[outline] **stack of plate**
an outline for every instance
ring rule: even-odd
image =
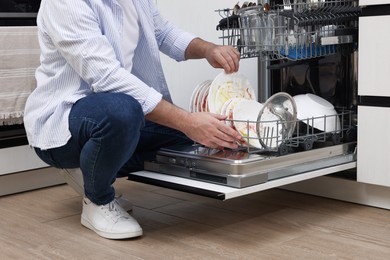
[[[190,105],[189,110],[192,112],[209,112],[214,113],[221,114],[224,104],[229,100],[233,98],[240,98],[252,100],[255,100],[256,98],[254,90],[246,77],[242,75],[237,73],[227,74],[223,72],[216,76],[216,77],[213,81],[207,80],[199,84],[195,89],[192,94],[190,101]]]
[[[208,112],[207,97],[208,97],[210,85],[212,82],[211,80],[207,80],[197,85],[192,94],[190,101],[190,105],[189,110],[192,112]]]
[[[248,145],[260,148],[261,146],[256,131],[256,121],[262,105],[256,101],[256,97],[255,92],[247,78],[241,74],[236,73],[228,74],[221,72],[213,81],[207,80],[199,84],[195,89],[192,94],[190,102],[190,112],[208,112],[225,115],[227,116],[226,124],[237,130],[244,138],[244,142],[243,145]]]

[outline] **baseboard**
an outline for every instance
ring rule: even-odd
[[[4,175],[0,175],[0,196],[2,196],[22,192],[42,188],[56,185],[65,183],[63,178],[60,174],[60,170],[50,167],[46,167],[33,170],[25,171],[18,172]]]
[[[387,209],[390,209],[390,187],[361,183],[354,180],[350,180],[336,177],[326,176],[316,178],[287,185],[280,188],[284,189],[304,193],[324,197],[346,201],[364,205]]]

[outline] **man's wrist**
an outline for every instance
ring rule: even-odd
[[[212,43],[205,41],[200,38],[194,38],[190,43],[187,48],[185,54],[185,58],[188,59],[197,59],[206,58],[208,50],[216,45]]]

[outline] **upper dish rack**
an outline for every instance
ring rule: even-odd
[[[346,50],[357,48],[358,20],[361,10],[357,0],[290,0],[284,0],[284,5],[274,5],[262,4],[241,8],[215,10],[222,18],[216,28],[222,32],[223,45],[235,46],[240,52],[242,58],[259,57],[264,60],[278,60],[282,59],[297,60],[307,59],[331,55]]]

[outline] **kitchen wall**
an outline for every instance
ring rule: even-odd
[[[204,39],[218,44],[222,44],[221,36],[221,32],[216,30],[216,26],[222,18],[215,10],[227,8],[233,8],[238,0],[198,0],[194,1],[184,0],[156,0],[158,8],[163,16],[183,29],[193,33]],[[162,54],[162,61],[167,81],[171,91],[173,100],[175,104],[183,108],[188,109],[190,99],[193,89],[200,83],[206,80],[215,78],[222,70],[213,68],[204,60],[192,60],[179,63]],[[257,91],[257,59],[243,59],[240,63],[240,72],[246,76]]]

